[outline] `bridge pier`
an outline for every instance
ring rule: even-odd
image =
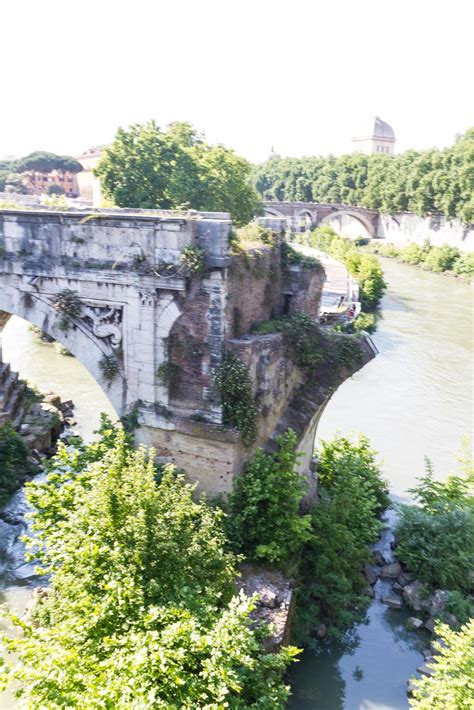
[[[83,363],[102,388],[120,416],[134,411],[138,417],[137,440],[154,446],[161,461],[172,461],[209,494],[227,493],[257,446],[273,447],[276,435],[288,427],[295,428],[303,455],[302,466],[308,473],[317,418],[337,385],[374,355],[362,346],[361,357],[350,366],[334,364],[329,372],[321,372],[313,381],[293,363],[281,332],[263,336],[248,335],[253,323],[298,310],[317,320],[325,276],[321,266],[283,265],[279,242],[230,257],[229,251],[230,218],[224,213],[188,213],[180,216],[166,211],[110,210],[60,212],[40,210],[0,210],[0,331],[12,313],[26,319],[60,342]],[[252,446],[245,446],[240,433],[223,425],[221,401],[214,384],[214,372],[225,353],[234,353],[248,369],[252,384],[252,392],[259,409],[256,440]],[[191,269],[186,257],[191,254],[199,268]]]

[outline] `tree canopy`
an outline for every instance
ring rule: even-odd
[[[235,593],[236,557],[227,550],[222,511],[193,496],[194,490],[171,466],[158,473],[153,463],[154,453],[142,448],[134,452],[125,431],[104,419],[100,440],[90,445],[60,446],[46,481],[30,484],[28,498],[35,508],[31,553],[51,580],[49,589],[39,593],[30,618],[16,621],[23,633],[18,638],[3,637],[4,647],[16,654],[15,663],[0,676],[5,683],[15,679],[21,684],[18,707],[77,708],[187,708],[194,710],[213,708],[282,710],[289,693],[280,676],[296,651],[291,648],[267,655],[260,644],[267,631],[256,627],[249,615],[256,601]]]
[[[144,124],[135,124],[126,129],[120,128],[112,145],[106,149],[103,157],[95,172],[100,179],[104,194],[121,207],[176,209],[188,208],[206,211],[229,211],[235,224],[246,224],[260,208],[260,200],[250,181],[252,167],[248,161],[236,155],[234,151],[221,145],[212,146],[205,142],[204,137],[187,122],[177,122],[170,125],[167,130],[161,130],[154,120]]]
[[[21,173],[29,171],[35,171],[48,173],[54,170],[75,173],[82,171],[82,165],[76,160],[69,156],[62,156],[52,153],[41,151],[36,151],[14,162],[13,172]]]
[[[466,133],[458,138],[453,146],[441,150],[433,149],[421,152],[409,150],[397,156],[353,154],[339,156],[292,158],[272,157],[254,169],[253,178],[256,189],[265,200],[310,201],[355,205],[376,209],[389,214],[405,211],[411,211],[421,216],[439,214],[449,218],[458,218],[467,224],[474,221],[474,128],[470,128]]]

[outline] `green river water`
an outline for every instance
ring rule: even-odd
[[[338,389],[322,417],[318,434],[320,438],[329,438],[338,430],[344,433],[359,431],[365,433],[378,451],[395,500],[405,498],[407,489],[423,471],[425,454],[431,458],[437,474],[442,478],[454,467],[462,436],[473,432],[473,289],[468,284],[384,259],[383,264],[389,288],[383,302],[378,331],[373,338],[379,350],[378,357]],[[323,646],[319,653],[306,651],[290,674],[293,696],[291,710],[397,710],[408,707],[405,691],[407,679],[422,661],[421,649],[427,643],[423,636],[405,630],[405,612],[390,611],[379,602],[383,582],[378,582],[376,594],[364,621],[342,643]],[[72,399],[76,405],[77,429],[88,439],[97,426],[101,410],[113,414],[110,403],[83,367],[75,359],[65,357],[33,336],[25,322],[15,318],[5,328],[3,343],[4,359],[25,378],[42,389],[54,390],[64,399]],[[37,580],[23,562],[23,547],[18,538],[18,531],[5,524],[0,526],[0,598],[21,613]],[[21,514],[25,511],[24,497],[20,490],[7,506],[12,513]],[[382,550],[389,551],[391,532],[387,528],[380,544]],[[1,708],[14,708],[14,700],[4,695],[0,702]]]

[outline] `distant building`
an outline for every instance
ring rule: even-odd
[[[48,193],[48,188],[53,184],[61,187],[67,197],[76,198],[79,194],[78,182],[76,174],[68,171],[58,170],[56,169],[49,172],[45,172],[30,170],[24,172],[20,174],[21,180],[26,187],[29,195],[39,195]]]
[[[91,201],[94,206],[99,206],[102,200],[100,186],[100,181],[94,176],[92,171],[96,167],[100,160],[106,147],[105,145],[91,147],[81,155],[76,158],[83,168],[82,172],[78,173],[78,184],[80,197],[85,200]]]
[[[376,116],[371,118],[360,130],[357,135],[353,138],[354,150],[357,152],[369,154],[379,153],[393,155],[396,141],[395,135],[391,126]]]

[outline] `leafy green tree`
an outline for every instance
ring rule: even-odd
[[[432,674],[415,680],[416,688],[413,697],[410,701],[410,706],[416,710],[471,710],[474,696],[474,619],[470,619],[457,633],[445,625],[437,625],[436,631],[439,641],[434,644],[437,652],[434,661],[430,663]]]
[[[253,177],[255,187],[265,200],[298,200],[357,205],[379,210],[384,213],[392,214],[402,211],[411,211],[421,215],[441,214],[449,218],[457,217],[468,225],[473,222],[474,214],[474,128],[470,128],[451,148],[418,152],[410,150],[398,156],[349,154],[337,157],[330,155],[325,157],[285,158],[273,157],[254,168]]]
[[[259,209],[260,201],[250,181],[251,165],[232,151],[220,145],[210,147],[189,123],[175,123],[163,132],[153,120],[143,125],[136,124],[126,129],[119,128],[114,142],[106,151],[94,173],[99,176],[105,195],[121,207],[174,209],[189,208],[208,211],[229,211],[236,225],[247,223]]]
[[[104,419],[100,440],[87,447],[77,440],[75,448],[61,446],[45,481],[30,485],[28,496],[35,509],[31,552],[51,581],[47,593],[39,593],[30,619],[15,621],[22,631],[22,636],[2,639],[7,650],[16,654],[17,660],[2,679],[20,682],[19,707],[177,708],[283,708],[289,693],[280,676],[297,651],[287,648],[276,654],[264,654],[261,641],[267,631],[255,627],[249,616],[256,600],[234,596],[235,558],[226,548],[222,512],[193,497],[194,489],[171,467],[166,467],[159,477],[153,463],[153,452],[133,451],[127,433]]]
[[[432,590],[439,588],[467,593],[471,587],[471,572],[474,565],[474,499],[472,495],[472,478],[450,475],[445,482],[435,480],[431,464],[427,459],[425,476],[421,477],[417,486],[409,491],[419,501],[420,505],[402,506],[400,518],[397,527],[397,556]]]
[[[355,444],[345,437],[337,436],[332,442],[323,442],[318,454],[318,480],[321,499],[311,510],[311,534],[304,547],[300,569],[300,584],[297,596],[295,634],[298,639],[308,640],[312,631],[321,623],[328,625],[330,634],[338,637],[355,619],[359,610],[365,606],[367,598],[363,596],[363,589],[367,584],[361,572],[364,564],[371,562],[370,543],[375,541],[381,526],[379,516],[389,503],[387,483],[382,479],[374,454],[367,439],[361,435]]]
[[[82,167],[80,163],[72,157],[66,156],[61,156],[56,154],[43,151],[36,151],[15,162],[15,171],[19,173],[30,171],[35,171],[48,173],[54,170],[75,173],[82,171]]]
[[[259,448],[244,473],[236,480],[233,493],[230,498],[230,518],[229,523],[230,537],[238,551],[253,560],[262,560],[277,564],[287,564],[295,559],[304,541],[308,539],[310,521],[308,515],[300,515],[299,507],[306,490],[306,481],[296,469],[299,456],[295,451],[296,445],[296,434],[291,429],[278,439],[278,451],[272,454],[266,454]]]

